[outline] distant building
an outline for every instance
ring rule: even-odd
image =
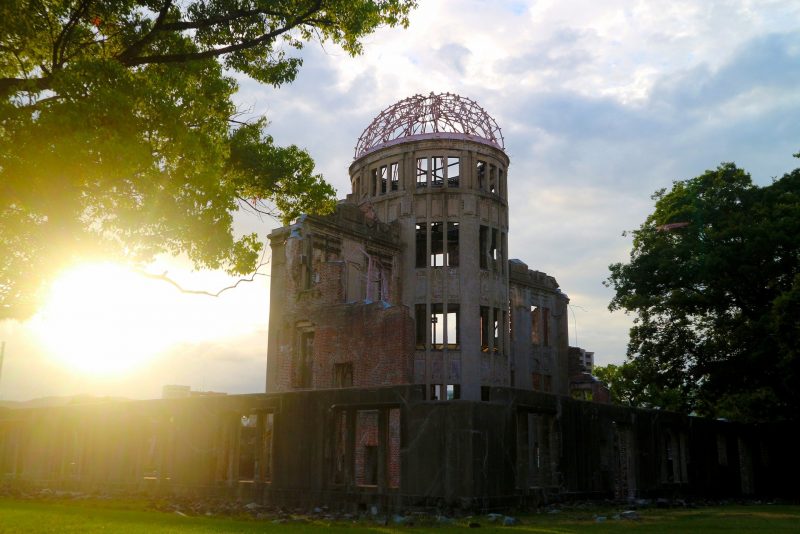
[[[578,347],[569,347],[569,357],[570,395],[575,399],[606,403],[610,403],[610,392],[608,386],[592,374],[594,354]]]

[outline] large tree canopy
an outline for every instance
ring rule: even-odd
[[[695,178],[674,183],[670,191],[661,190],[654,195],[655,210],[634,233],[630,263],[611,265],[608,283],[616,292],[609,309],[636,313],[627,354],[630,362],[622,375],[629,384],[637,381],[638,402],[661,398],[668,399],[668,408],[755,421],[795,416],[800,412],[800,315],[797,311],[800,303],[800,168],[764,187],[755,186],[746,172],[729,163]],[[647,397],[646,387],[659,395]]]
[[[0,288],[0,317],[24,317],[35,310],[47,281],[64,266],[91,258],[108,258],[142,264],[160,253],[186,254],[198,268],[222,268],[233,274],[244,274],[254,269],[261,245],[254,234],[235,239],[232,229],[232,215],[241,204],[272,211],[286,222],[304,211],[328,211],[335,200],[335,192],[315,171],[309,154],[295,146],[279,147],[264,132],[265,120],[241,124],[231,98],[238,86],[228,72],[235,71],[276,86],[293,80],[302,62],[289,53],[311,40],[333,41],[352,54],[361,51],[359,39],[381,25],[405,25],[416,0],[70,0],[8,0],[0,3]]]

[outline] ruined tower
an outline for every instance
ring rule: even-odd
[[[507,238],[508,224],[506,172],[510,161],[504,152],[502,135],[494,119],[472,100],[451,94],[416,96],[398,102],[378,115],[359,138],[353,163],[349,167],[355,203],[370,202],[379,220],[397,223],[402,244],[401,303],[410,309],[415,319],[414,381],[432,386],[432,397],[480,400],[482,386],[506,384],[509,374]]]
[[[424,384],[428,400],[489,400],[491,386],[509,386],[566,394],[567,300],[552,277],[530,270],[523,262],[508,259],[508,165],[501,132],[495,120],[473,100],[449,93],[412,96],[383,110],[360,135],[349,170],[352,191],[331,217],[304,217],[294,225],[276,230],[270,236],[273,253],[272,286],[267,391],[313,388]]]

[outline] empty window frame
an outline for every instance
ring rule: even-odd
[[[497,167],[494,165],[489,165],[488,193],[497,194],[498,189],[497,188]]]
[[[416,169],[416,188],[422,188],[427,187],[428,181],[428,157],[422,158],[417,158]]]
[[[457,188],[460,184],[460,158],[456,157],[447,157],[447,183],[448,187],[452,187]]]
[[[334,364],[334,387],[341,388],[352,387],[354,383],[353,378],[353,366],[352,362],[346,362],[342,363],[338,363]]]
[[[460,384],[447,384],[446,387],[446,400],[456,400],[460,399]]]
[[[258,427],[258,414],[247,414],[241,416],[240,420],[238,442],[238,479],[244,481],[254,481],[258,473],[257,467]]]
[[[541,309],[537,306],[531,306],[530,310],[531,314],[531,343],[535,345],[541,345]]]
[[[532,379],[532,389],[535,391],[541,391],[542,389],[542,377],[541,373],[535,372],[534,371],[531,375]]]
[[[399,191],[399,164],[395,162],[390,165],[390,187],[391,191]]]
[[[432,162],[431,187],[441,187],[444,185],[445,175],[445,157],[435,156],[431,158]]]
[[[438,303],[431,306],[431,342],[433,350],[441,350],[445,347],[452,350],[457,350],[459,347],[460,331],[459,322],[459,304],[448,304],[445,312],[444,304]]]
[[[499,238],[498,240],[499,233],[497,229],[491,229],[491,241],[488,253],[489,253],[489,258],[493,263],[492,268],[497,270],[499,255]]]
[[[378,173],[378,169],[376,168],[371,170],[371,179],[370,181],[371,193],[372,197],[377,195]]]
[[[482,191],[486,189],[486,173],[487,165],[485,161],[479,160],[476,163],[476,168],[477,188]]]
[[[460,226],[458,222],[447,222],[447,245],[446,266],[455,267],[459,265],[459,232]]]
[[[416,348],[419,350],[424,350],[427,340],[427,330],[429,322],[425,304],[415,304],[416,340]]]
[[[445,256],[444,251],[444,223],[440,222],[430,222],[431,231],[430,233],[431,239],[430,266],[435,267],[445,266],[444,261]]]
[[[505,185],[505,177],[504,172],[502,168],[498,168],[497,187],[497,193],[498,195],[503,196],[503,192]]]
[[[354,460],[355,460],[355,481],[357,486],[378,486],[379,414],[378,410],[357,410],[355,419],[356,425]]]
[[[314,330],[300,330],[298,338],[298,357],[297,380],[297,387],[304,388],[310,388],[312,384],[313,372],[313,360]]]
[[[502,346],[503,324],[503,311],[497,308],[492,308],[492,335],[493,341],[492,346],[494,352],[498,352]]]
[[[552,392],[552,376],[550,375],[543,375],[543,390],[546,392]]]
[[[490,347],[490,341],[489,337],[490,327],[490,308],[482,306],[480,308],[480,318],[481,338],[480,340],[482,352],[488,352]]]
[[[271,482],[272,478],[272,461],[273,439],[274,413],[263,413],[259,415],[263,421],[263,427],[261,431],[261,444],[260,442],[261,451],[259,467],[260,471],[260,479],[264,482]]]
[[[428,266],[427,255],[427,223],[416,223],[416,267],[420,268]]]
[[[384,165],[380,167],[379,177],[380,175],[380,193],[384,195],[387,191],[388,181],[388,166]]]

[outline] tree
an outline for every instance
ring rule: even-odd
[[[628,348],[629,370],[639,382],[664,390],[680,391],[682,410],[745,420],[763,420],[796,417],[800,403],[798,343],[800,339],[800,317],[796,307],[800,302],[800,168],[764,187],[754,186],[749,175],[729,162],[698,177],[674,183],[671,191],[659,190],[654,196],[655,210],[634,234],[630,262],[611,265],[607,284],[616,290],[609,309],[636,313]]]
[[[303,212],[324,212],[333,208],[336,192],[315,172],[312,158],[297,146],[279,147],[264,131],[266,119],[242,124],[231,99],[238,86],[230,74],[235,71],[276,87],[293,80],[302,61],[289,53],[310,41],[333,41],[353,55],[361,51],[360,39],[382,25],[406,25],[415,0],[59,0],[9,0],[0,4],[0,303],[0,318],[23,318],[36,310],[48,281],[65,266],[88,259],[107,258],[142,265],[161,253],[186,254],[198,268],[222,268],[235,276],[254,271],[262,245],[254,234],[234,239],[231,216],[240,206],[274,214],[286,222]]]
[[[665,386],[653,375],[654,369],[645,367],[643,361],[634,359],[623,363],[619,365],[611,364],[604,366],[595,366],[592,371],[593,375],[608,385],[612,402],[618,404],[640,408],[655,408],[673,411],[686,411],[685,401],[686,397],[681,390],[674,387]]]

